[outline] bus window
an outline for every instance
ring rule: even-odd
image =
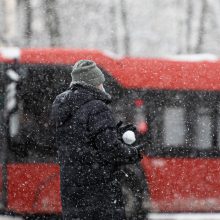
[[[197,117],[195,123],[195,147],[201,149],[207,149],[212,148],[212,125],[211,116],[211,112],[209,108],[207,108],[201,107],[197,109]]]
[[[19,122],[20,126],[18,134],[12,138],[11,151],[15,157],[11,158],[16,162],[46,162],[55,161],[56,157],[56,150],[53,131],[50,126],[50,116],[51,106],[56,96],[68,87],[70,80],[68,77],[70,77],[69,72],[62,66],[52,66],[35,65],[31,66],[25,66],[20,68],[20,74],[24,74],[18,89],[19,111]]]
[[[164,116],[163,114],[164,120],[164,131],[163,142],[165,145],[166,146],[178,146],[182,145],[182,147],[185,143],[185,121],[184,123],[185,116],[185,112],[183,108],[179,107],[166,107],[164,111]]]

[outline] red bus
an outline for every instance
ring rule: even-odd
[[[122,188],[125,196],[127,219],[145,219],[146,213],[181,212],[220,212],[220,74],[220,61],[197,61],[193,62],[164,59],[133,58],[129,57],[117,59],[95,50],[49,49],[17,49],[13,51],[9,49],[5,49],[0,52],[0,150],[1,154],[0,193],[0,203],[1,210],[27,216],[31,219],[36,219],[43,215],[45,219],[60,219],[61,207],[59,184],[59,166],[57,162],[55,142],[50,126],[49,119],[50,108],[55,96],[67,88],[71,80],[70,73],[71,67],[78,59],[90,59],[95,61],[103,71],[106,77],[106,89],[113,97],[112,107],[116,113],[118,120],[135,123],[139,132],[138,139],[139,143],[147,142],[144,157],[140,165],[123,167]]]

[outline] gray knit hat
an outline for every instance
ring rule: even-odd
[[[105,81],[104,75],[101,70],[97,67],[96,63],[90,60],[81,60],[77,62],[76,62],[72,69],[71,75],[73,83],[74,82],[84,82],[93,86],[97,86],[101,84]]]

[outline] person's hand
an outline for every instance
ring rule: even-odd
[[[138,157],[141,161],[142,157],[143,159],[145,147],[147,143],[142,143],[144,144],[140,144],[133,147],[137,152]]]
[[[130,124],[122,125],[123,123],[121,120],[117,125],[117,129],[118,133],[122,134],[127,131],[130,130],[134,132],[136,132],[137,129],[136,128],[134,125],[129,123]]]
[[[121,120],[117,125],[116,127],[117,127],[118,138],[126,144],[130,145],[134,143],[136,140],[135,134],[136,130],[136,127],[132,124],[123,125],[122,127],[122,123],[123,124]]]
[[[134,132],[136,132],[137,129],[136,128],[133,124],[129,123],[130,124],[123,125],[123,122],[121,121],[119,121],[116,126],[117,131],[120,136],[124,135],[122,134],[124,133],[129,130],[130,130]]]

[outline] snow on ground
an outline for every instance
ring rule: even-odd
[[[1,216],[0,214],[0,220],[21,220],[24,218],[19,217],[5,216]]]
[[[193,213],[175,214],[162,214],[152,213],[148,215],[149,220],[220,220],[220,213]]]
[[[150,213],[148,216],[148,220],[220,220],[220,213],[209,213],[211,214],[205,213],[194,213],[176,214],[164,214]],[[0,215],[0,220],[21,220],[24,219],[20,217],[2,216]]]

